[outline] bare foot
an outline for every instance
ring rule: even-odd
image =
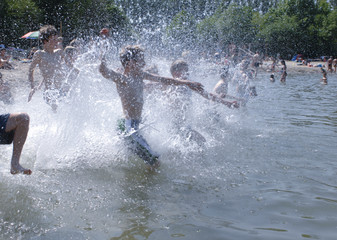
[[[17,174],[21,173],[27,175],[31,175],[32,173],[33,172],[29,169],[27,169],[23,168],[20,164],[19,167],[15,167],[15,168],[13,167],[11,168],[10,173],[14,175]]]

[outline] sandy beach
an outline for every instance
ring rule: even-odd
[[[302,64],[298,62],[290,61],[286,61],[287,71],[289,73],[315,73],[320,72],[320,67],[314,67],[321,64],[326,70],[327,67],[325,62],[313,62],[312,64],[313,66],[311,67]],[[270,67],[272,62],[270,61],[264,61],[263,64],[262,69],[264,69],[266,71],[271,68]],[[280,70],[281,65],[279,63],[276,68],[276,70]]]

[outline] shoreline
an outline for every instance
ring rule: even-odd
[[[28,80],[28,73],[30,62],[23,62],[16,60],[14,60],[11,62],[15,68],[10,70],[0,69],[3,77],[3,80],[13,86],[17,84],[24,85],[30,90],[30,84]],[[310,67],[305,65],[301,65],[297,62],[287,60],[286,62],[287,68],[287,72],[292,74],[315,73],[320,73],[320,67],[314,67],[320,64],[327,70],[327,63],[322,61],[317,62],[313,62],[314,66]],[[258,73],[270,73],[269,69],[272,62],[270,61],[263,61],[263,65],[258,68]],[[34,74],[34,81],[36,84],[42,80],[42,76],[39,72],[39,68],[37,67]],[[276,71],[279,71],[281,66],[279,63],[276,67]]]
[[[327,63],[322,61],[314,62],[312,62],[313,67],[310,67],[306,65],[302,65],[301,63],[293,61],[287,60],[286,59],[287,72],[290,73],[300,73],[298,74],[305,73],[321,73],[320,71],[320,67],[316,67],[314,66],[321,65],[322,65],[324,69],[328,70],[327,69]],[[262,66],[262,70],[266,72],[271,72],[267,70],[270,66],[272,62],[270,61],[264,61]],[[276,68],[277,70],[280,69],[281,64],[277,64]]]

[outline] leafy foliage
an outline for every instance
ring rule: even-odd
[[[61,32],[66,42],[78,36],[83,37],[96,36],[101,28],[108,27],[113,31],[114,39],[124,42],[128,40],[137,40],[150,46],[152,50],[159,46],[176,51],[188,50],[207,51],[226,51],[227,46],[234,43],[239,46],[248,46],[253,50],[263,50],[268,54],[275,55],[279,53],[285,58],[298,52],[312,57],[320,55],[337,55],[337,0],[331,0],[53,0],[1,0],[0,5],[0,41],[5,44],[18,46],[28,44],[28,41],[20,40],[20,36],[30,31],[37,30],[41,25],[48,24],[55,25]]]

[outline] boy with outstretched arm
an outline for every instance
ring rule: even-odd
[[[180,85],[185,85],[196,91],[203,91],[203,86],[199,83],[182,80],[176,80],[172,78],[162,77],[145,72],[143,68],[145,65],[144,54],[144,50],[138,46],[126,46],[120,54],[120,59],[124,69],[124,73],[119,73],[106,67],[106,61],[104,57],[103,58],[100,65],[99,70],[104,77],[115,82],[121,101],[125,119],[122,128],[124,127],[134,143],[136,143],[137,147],[136,153],[148,164],[152,167],[156,167],[159,163],[158,161],[159,155],[153,152],[145,140],[138,132],[141,120],[144,101],[143,97],[144,85],[144,79],[156,82],[160,82],[165,84]]]

